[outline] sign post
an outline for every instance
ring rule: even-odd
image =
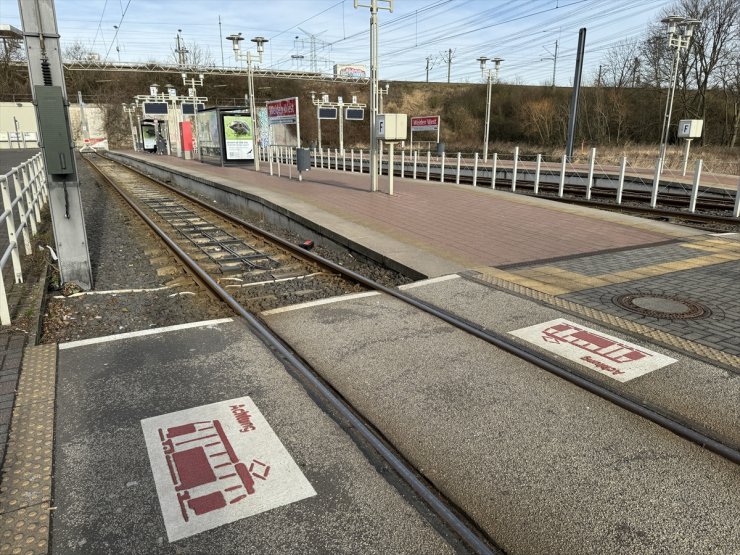
[[[301,147],[298,97],[289,98],[266,102],[266,106],[268,115],[268,121],[269,125],[281,124],[285,125],[296,124],[296,136],[297,148]]]
[[[411,120],[410,147],[413,152],[413,137],[414,131],[420,132],[421,131],[437,131],[437,143],[439,143],[440,135],[440,117],[436,115],[434,116],[430,116],[412,117]]]
[[[686,176],[688,157],[689,156],[690,144],[692,139],[701,137],[703,125],[703,120],[680,120],[678,128],[678,138],[681,138],[685,139],[685,146],[683,163],[682,168],[682,175]]]

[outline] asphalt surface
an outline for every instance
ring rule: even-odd
[[[370,296],[267,315],[268,323],[389,438],[420,471],[479,524],[508,553],[590,554],[597,553],[734,553],[740,536],[740,472],[737,466],[646,421],[406,305],[382,296]],[[500,296],[486,303],[479,292],[460,295],[446,288],[455,281],[436,284],[434,294],[465,312],[465,305],[477,306],[476,311],[487,311],[511,329],[520,329],[541,315],[513,294]]]
[[[395,553],[453,553],[453,549],[417,510],[414,501],[405,499],[386,479],[387,471],[375,467],[346,433],[312,399],[240,321],[83,346],[60,344],[54,465],[55,479],[52,552],[57,553]],[[250,396],[317,494],[172,543],[168,541],[140,420],[244,396]]]
[[[740,380],[728,370],[649,343],[644,337],[628,336],[623,332],[610,331],[531,300],[517,297],[465,279],[457,279],[405,290],[411,295],[465,317],[488,330],[506,335],[513,330],[562,317],[624,338],[676,359],[676,363],[624,383],[619,383],[607,376],[560,358],[559,362],[577,373],[650,406],[658,408],[662,412],[709,433],[740,450]]]
[[[19,165],[32,157],[40,151],[39,149],[0,149],[0,175],[8,172],[14,167]]]

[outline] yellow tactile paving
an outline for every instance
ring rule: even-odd
[[[25,348],[15,407],[11,422],[0,492],[0,554],[33,554],[48,553],[51,490],[56,362],[56,345],[44,345]]]
[[[704,345],[684,339],[661,330],[642,325],[616,316],[557,297],[539,289],[528,287],[514,280],[508,280],[507,276],[519,277],[514,274],[492,268],[479,268],[474,270],[478,273],[477,278],[501,288],[544,302],[550,305],[618,329],[622,329],[639,336],[651,339],[670,348],[674,348],[700,356],[734,368],[740,367],[740,357],[732,355]]]
[[[535,266],[497,274],[501,279],[554,296],[562,295],[588,289],[633,281],[679,271],[694,269],[740,259],[740,242],[717,239],[707,239],[700,241],[682,243],[681,245],[714,254],[647,266],[597,276],[581,274],[550,265]]]

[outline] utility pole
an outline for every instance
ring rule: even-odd
[[[178,56],[178,65],[182,67],[186,62],[186,55],[188,52],[184,45],[184,40],[181,46],[181,36],[180,38],[181,29],[178,29],[178,33],[176,38],[177,44],[176,52]]]
[[[447,63],[447,83],[450,83],[451,71],[451,65],[453,57],[455,50],[454,52],[451,48],[447,50],[447,54],[441,53],[443,61]]]
[[[225,66],[224,61],[223,39],[222,32],[222,25],[220,15],[218,16],[219,26],[219,32],[220,38],[221,52],[222,64],[222,68]]]
[[[80,190],[74,154],[74,145],[69,123],[68,102],[64,78],[59,37],[53,0],[19,0],[20,13],[25,40],[29,74],[36,114],[40,144],[44,155],[49,193],[49,203],[62,283],[75,282],[84,290],[90,290],[93,284]]]
[[[558,54],[559,42],[557,39],[555,42],[555,47],[554,54],[550,53],[547,49],[545,49],[547,53],[552,55],[548,58],[541,58],[541,60],[552,60],[553,62],[552,87],[555,88],[556,72],[557,60]]]
[[[427,56],[426,61],[426,81],[428,84],[429,80],[429,75],[430,67],[434,67],[432,66],[430,66],[430,61],[433,59],[432,56]]]
[[[637,87],[640,83],[640,61],[639,57],[635,57],[633,64],[632,87]]]

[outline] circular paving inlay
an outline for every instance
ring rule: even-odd
[[[711,310],[705,306],[697,302],[673,295],[653,293],[629,293],[613,297],[614,304],[635,313],[656,318],[673,320],[680,319],[693,319],[704,318],[711,315]]]

